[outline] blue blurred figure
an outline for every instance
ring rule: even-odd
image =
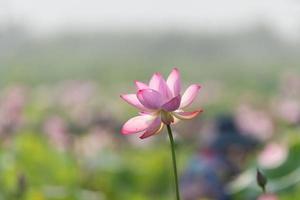
[[[216,138],[204,148],[202,148],[198,154],[194,155],[189,164],[181,179],[181,191],[183,200],[198,200],[203,199],[226,200],[230,200],[232,199],[226,190],[226,184],[236,175],[241,171],[245,162],[247,155],[253,150],[257,143],[251,138],[241,135],[237,128],[233,118],[230,116],[221,116],[216,121]]]

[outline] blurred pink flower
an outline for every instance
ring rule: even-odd
[[[258,110],[251,107],[252,106],[246,105],[245,104],[240,106],[239,107],[236,114],[236,121],[238,126],[243,133],[251,136],[262,141],[264,141],[268,139],[273,135],[274,129],[274,125],[272,120],[268,113],[262,110]]]
[[[275,102],[274,105],[276,111],[278,116],[285,121],[290,124],[296,124],[300,122],[300,103],[298,100],[290,98],[286,98]]]
[[[260,196],[259,196],[257,200],[278,200],[279,199],[276,195],[272,194],[264,194]]]
[[[97,156],[101,152],[107,149],[111,150],[114,149],[114,145],[117,143],[114,138],[112,132],[113,134],[113,131],[106,128],[99,126],[95,126],[97,127],[91,127],[91,130],[89,130],[89,133],[79,137],[76,137],[74,147],[75,147],[75,151],[79,158],[84,157],[93,157]]]
[[[60,150],[66,150],[70,144],[70,137],[67,131],[67,127],[66,123],[61,117],[57,116],[53,116],[46,120],[46,121],[44,125],[44,130],[46,134],[49,138],[51,143],[57,148]]]
[[[59,89],[58,99],[60,104],[67,113],[71,120],[75,122],[77,125],[86,127],[92,120],[94,111],[93,106],[93,100],[96,99],[95,90],[96,92],[96,86],[93,82],[89,81],[79,81],[74,80],[70,81],[65,81]]]
[[[258,161],[259,165],[265,168],[274,168],[278,167],[285,162],[288,156],[288,150],[286,146],[282,144],[274,143],[273,142],[268,144],[267,144],[263,150],[259,155],[258,157]]]
[[[181,83],[179,69],[174,68],[166,81],[160,73],[155,73],[152,77],[148,85],[138,81],[134,81],[138,92],[135,94],[129,94],[121,95],[121,98],[127,102],[140,110],[139,116],[133,117],[124,124],[121,131],[124,134],[130,134],[142,132],[141,140],[142,139],[146,138],[158,133],[162,130],[164,124],[169,125],[185,119],[191,119],[197,116],[202,111],[201,109],[191,112],[182,111],[183,109],[190,105],[194,100],[198,94],[201,86],[197,84],[190,85],[181,97]]]
[[[21,86],[15,86],[11,88],[8,88],[3,97],[1,97],[0,102],[0,134],[11,132],[15,131],[22,123],[23,119],[22,115],[25,104],[26,98],[26,89]]]
[[[91,99],[93,98],[93,94],[95,93],[96,87],[93,82],[85,81],[66,81],[62,87],[60,101],[64,106],[68,108],[72,107],[76,107],[83,104],[83,105],[88,104]]]

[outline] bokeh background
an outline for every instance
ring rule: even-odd
[[[237,0],[157,1],[131,0],[127,1],[77,0],[0,0],[0,199],[53,200],[135,200],[174,199],[172,168],[168,142],[165,131],[157,137],[141,140],[135,135],[126,137],[119,134],[122,124],[130,117],[136,115],[136,111],[119,98],[120,94],[134,92],[133,80],[148,81],[153,72],[160,71],[166,76],[175,65],[181,70],[184,86],[197,82],[203,86],[197,102],[192,106],[204,108],[205,112],[195,120],[176,125],[175,130],[180,174],[184,174],[192,158],[214,147],[205,145],[216,138],[215,123],[219,116],[231,115],[238,127],[240,134],[256,140],[258,145],[247,151],[247,159],[235,161],[240,170],[221,184],[232,199],[256,199],[261,192],[255,182],[255,167],[262,169],[269,179],[268,190],[282,199],[297,199],[300,195],[300,64],[300,2],[293,0]]]

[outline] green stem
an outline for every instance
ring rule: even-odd
[[[179,186],[178,181],[177,165],[176,162],[175,148],[174,141],[172,131],[170,125],[167,125],[167,128],[170,141],[172,156],[173,166],[175,182],[176,192],[176,200],[180,200]]]

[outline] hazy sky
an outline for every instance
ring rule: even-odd
[[[212,31],[217,32],[229,31],[248,28],[257,23],[263,23],[267,25],[278,33],[290,37],[298,37],[300,30],[300,1],[296,0],[186,0],[182,1],[170,0],[83,0],[0,0],[0,22],[13,22],[24,23],[32,30],[40,32],[51,32],[68,28],[103,29],[136,29],[171,28]]]

